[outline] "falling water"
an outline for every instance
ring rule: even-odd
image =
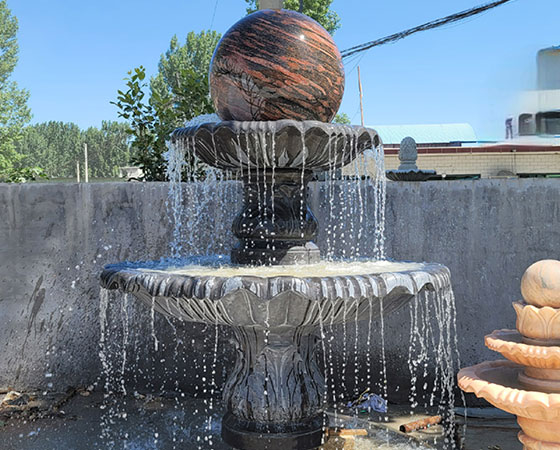
[[[438,411],[446,420],[444,443],[447,447],[453,445],[452,439],[455,432],[455,418],[454,414],[455,398],[454,390],[455,384],[455,373],[460,364],[458,350],[455,297],[452,290],[450,276],[446,275],[437,275],[437,285],[432,292],[424,292],[413,301],[410,306],[411,331],[408,360],[408,366],[411,376],[410,404],[412,409],[417,408],[420,401],[424,401],[424,407],[437,407]],[[428,370],[433,367],[433,374]]]
[[[121,441],[125,446],[129,435],[118,432],[114,426],[119,420],[126,420],[127,416],[125,410],[126,402],[119,402],[117,398],[126,395],[125,380],[125,374],[127,353],[126,349],[129,337],[128,307],[128,295],[124,298],[122,306],[117,309],[110,307],[117,304],[107,290],[101,288],[100,295],[99,320],[100,324],[99,356],[102,367],[101,381],[104,388],[104,401],[101,407],[104,411],[101,420],[101,437],[107,448],[113,448]],[[119,328],[123,338],[119,341],[114,336],[118,334]],[[116,319],[120,315],[120,320]]]
[[[194,156],[194,152],[192,152],[192,141],[185,141],[181,139],[176,142],[167,142],[168,151],[163,156],[167,162],[166,171],[166,176],[169,181],[168,196],[168,200],[167,204],[173,226],[172,239],[170,243],[171,253],[172,258],[181,256],[183,248],[183,190],[181,185],[184,170],[191,171],[194,169],[186,164],[186,158],[187,152]],[[206,114],[193,118],[185,123],[185,127],[196,126],[205,123],[219,121],[219,117],[215,114]],[[189,178],[194,178],[195,173],[189,173]]]
[[[383,148],[373,146],[353,162],[349,169],[355,173],[342,177],[334,151],[334,135],[328,145],[331,163],[321,187],[325,202],[322,206],[323,210],[324,247],[322,251],[323,258],[328,260],[369,258],[384,259],[385,201],[386,185]],[[167,204],[173,225],[171,256],[224,254],[233,240],[229,227],[240,199],[239,183],[231,181],[232,175],[213,168],[205,168],[204,181],[181,184],[185,171],[189,180],[196,178],[184,162],[188,154],[193,155],[194,141],[190,138],[170,143],[165,157],[168,163],[169,195]],[[411,335],[408,363],[413,385],[410,396],[411,408],[417,408],[421,392],[430,392],[425,405],[436,406],[447,414],[453,410],[454,370],[458,360],[454,300],[449,278],[439,277],[437,291],[421,294],[410,303]],[[360,386],[361,361],[358,357],[360,316],[357,307],[353,310],[348,302],[342,306],[345,319],[349,310],[354,313],[355,331],[353,346],[354,395],[377,384],[384,399],[388,397],[385,346],[385,329],[382,300],[378,306],[369,298],[365,369],[366,375],[365,386]],[[320,333],[323,355],[325,383],[331,395],[337,424],[338,407],[348,392],[346,374],[349,362],[346,320],[343,321],[342,352],[340,356],[342,386],[337,386],[335,381],[336,365],[333,348],[340,333],[334,326],[334,314],[330,314],[330,329],[320,320]],[[214,397],[217,392],[216,375],[219,328],[216,323],[211,336],[205,336],[205,343],[214,350],[212,355],[204,354],[196,377],[203,382],[194,388],[205,397],[207,423],[205,437],[200,437],[198,449],[204,449],[213,446],[212,435]],[[104,372],[106,393],[113,393],[115,371],[107,355],[108,311],[108,295],[104,290],[101,295],[100,312],[101,334],[99,353]],[[378,380],[374,380],[370,350],[373,330],[373,318],[380,312],[381,367]],[[263,161],[263,155],[248,155],[249,161],[244,169],[251,178],[251,172],[271,167],[273,175],[276,168],[275,148],[272,148],[272,161]],[[127,331],[122,340],[122,359],[117,376],[121,393],[126,393],[124,381],[129,336]],[[156,351],[160,348],[155,328],[155,298],[150,313],[152,342]],[[186,124],[186,127],[219,120],[216,115],[199,116]],[[344,148],[342,158],[348,152],[357,153],[357,139],[352,139]],[[122,327],[128,331],[129,321],[126,302],[122,307]],[[304,168],[307,156],[304,136],[302,136],[303,151],[301,156]],[[261,147],[266,149],[266,137],[254,135],[246,139],[262,139]],[[240,138],[236,136],[238,155],[243,155]],[[267,196],[267,192],[259,193],[259,208],[264,211],[260,199]],[[328,305],[324,304],[320,312],[321,319]],[[428,374],[428,367],[435,367],[435,374]],[[274,201],[272,201],[272,220],[274,220]],[[300,182],[304,184],[304,171]],[[326,391],[325,402],[330,394]]]

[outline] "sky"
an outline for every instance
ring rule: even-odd
[[[560,0],[516,0],[475,18],[440,29],[420,33],[395,43],[372,49],[346,64],[346,88],[340,111],[346,113],[356,125],[360,122],[358,85],[356,65],[360,66],[364,96],[365,125],[414,124],[468,122],[473,126],[480,140],[503,138],[505,117],[514,111],[519,91],[536,88],[536,54],[539,49],[560,44],[558,21],[560,14]],[[144,64],[149,75],[155,74],[160,55],[165,52],[174,34],[183,42],[189,30],[197,32],[211,28],[223,33],[245,14],[246,0],[97,0],[89,3],[72,0],[7,0],[9,8],[19,21],[19,62],[12,77],[21,86],[29,91],[34,123],[53,120],[77,123],[82,128],[101,125],[102,120],[119,120],[116,107],[110,104],[116,97],[117,90],[123,88],[127,71]],[[331,7],[341,18],[341,27],[333,36],[340,51],[486,2],[479,0],[334,0]]]

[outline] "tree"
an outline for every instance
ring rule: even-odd
[[[314,19],[324,27],[331,35],[335,33],[336,30],[340,28],[340,18],[335,11],[329,10],[333,0],[303,0],[303,13]],[[299,11],[300,5],[300,0],[284,0],[284,8],[292,10]],[[255,12],[258,8],[258,0],[245,0],[248,4],[247,11],[248,14]]]
[[[333,123],[343,124],[347,124],[349,125],[351,124],[351,120],[349,116],[346,113],[342,112],[337,114],[333,120]]]
[[[21,138],[24,125],[30,120],[31,116],[27,103],[29,95],[27,91],[19,89],[16,82],[9,80],[18,61],[18,46],[16,36],[18,28],[18,23],[16,17],[12,16],[5,0],[0,0],[0,7],[0,172],[11,170],[16,162],[21,160],[21,156],[15,150],[16,143]]]
[[[209,95],[208,74],[212,54],[221,36],[213,30],[197,34],[193,32],[188,34],[184,45],[180,45],[176,36],[171,39],[170,46],[166,53],[161,56],[158,74],[150,80],[149,87],[150,97],[146,102],[147,83],[145,69],[141,66],[130,71],[126,79],[127,91],[118,91],[117,102],[111,102],[119,108],[119,116],[127,120],[135,154],[132,162],[141,167],[146,181],[165,181],[165,163],[163,155],[167,150],[166,142],[174,129],[183,126],[186,121],[198,115],[212,113],[214,109]],[[200,173],[202,168],[195,165],[195,160],[190,155],[185,174]]]
[[[108,178],[118,176],[118,168],[127,165],[131,155],[127,132],[128,128],[127,124],[108,121],[103,121],[100,129],[92,127],[82,131],[76,124],[51,121],[29,126],[24,129],[23,137],[17,144],[17,151],[24,157],[22,164],[43,167],[48,176],[54,178],[74,178],[76,171],[76,161],[83,161],[83,148],[84,142],[88,144],[89,171],[92,178]],[[16,164],[16,168],[22,173],[29,173],[23,170],[20,164]]]

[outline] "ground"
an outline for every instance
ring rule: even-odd
[[[182,397],[164,397],[132,395],[116,400],[104,397],[102,393],[72,390],[65,394],[30,394],[15,400],[16,405],[0,405],[0,450],[75,450],[121,448],[129,450],[206,449],[225,450],[229,449],[219,439],[221,410],[220,402]],[[420,449],[443,449],[440,425],[408,436],[398,431],[400,425],[427,416],[420,414],[410,415],[408,408],[389,404],[388,422],[363,413],[356,416],[338,414],[336,418],[330,413],[331,425],[335,420],[348,428],[366,429],[368,435],[340,443],[330,441],[323,450]],[[471,410],[469,417],[464,450],[517,450],[522,448],[517,439],[518,428],[514,417],[492,408]],[[211,421],[208,420],[209,412],[213,412]],[[457,419],[461,430],[462,419]]]

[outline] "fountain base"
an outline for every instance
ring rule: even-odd
[[[266,424],[242,420],[227,412],[222,421],[222,439],[229,445],[237,449],[250,450],[308,450],[317,448],[321,445],[323,436],[323,425],[326,421],[322,414],[294,425],[278,424]]]
[[[560,450],[560,443],[547,442],[535,439],[530,437],[521,430],[518,435],[518,439],[523,445],[523,450]]]

